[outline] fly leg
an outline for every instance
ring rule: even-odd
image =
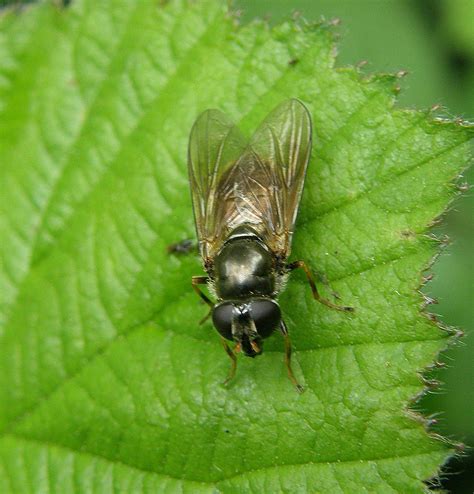
[[[213,308],[214,304],[202,291],[199,287],[198,285],[205,284],[207,284],[209,277],[207,276],[193,276],[192,279],[192,286],[194,290],[198,295],[209,307]]]
[[[333,290],[332,289],[328,281],[326,276],[322,273],[313,270],[312,273],[314,276],[315,282],[320,282],[330,291],[332,296],[337,300],[340,300],[341,298],[338,293]]]
[[[192,285],[194,290],[205,303],[210,306],[210,310],[199,322],[200,325],[204,324],[211,315],[212,313],[212,309],[214,305],[212,301],[204,294],[198,286],[200,284],[207,284],[209,278],[206,276],[192,276]]]
[[[326,299],[321,296],[318,291],[312,274],[310,270],[304,261],[300,260],[291,263],[286,266],[287,271],[292,271],[299,268],[303,269],[306,275],[309,284],[311,288],[314,299],[327,306],[333,309],[346,312],[353,312],[355,308],[348,306],[341,306],[337,305]]]
[[[279,329],[282,334],[284,338],[285,346],[285,363],[290,381],[291,381],[298,393],[302,393],[304,391],[304,387],[299,384],[292,370],[291,363],[291,357],[292,349],[287,327],[283,320],[281,319]]]
[[[211,316],[212,312],[212,308],[199,322],[199,325],[203,325]]]
[[[228,376],[224,382],[223,384],[226,385],[234,378],[236,372],[237,362],[237,358],[235,354],[232,350],[227,343],[227,341],[222,337],[221,336],[221,340],[225,350],[227,354],[231,360],[231,367]],[[238,347],[235,351],[239,351]]]
[[[207,315],[200,321],[200,324],[204,323],[210,316],[214,305],[212,301],[202,292],[198,285],[203,284],[207,284],[208,280],[208,276],[192,276],[192,285],[194,290],[205,303],[209,305],[211,309]],[[221,341],[225,350],[227,354],[231,360],[231,368],[229,374],[227,378],[223,384],[226,385],[232,380],[236,373],[237,359],[235,354],[229,346],[226,341],[222,336]],[[236,352],[240,350],[236,348]]]

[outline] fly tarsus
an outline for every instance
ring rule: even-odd
[[[228,376],[224,382],[223,383],[224,386],[227,386],[229,383],[234,377],[236,372],[237,362],[237,358],[235,354],[232,350],[227,343],[227,342],[222,336],[221,339],[224,348],[227,354],[231,360],[231,367]]]
[[[312,273],[304,261],[300,260],[288,264],[286,267],[287,271],[290,272],[296,269],[301,268],[303,269],[306,275],[309,284],[311,288],[314,299],[326,306],[333,309],[340,311],[347,312],[354,312],[354,307],[348,306],[343,306],[335,304],[320,295],[319,293]]]

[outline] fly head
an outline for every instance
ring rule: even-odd
[[[262,353],[263,339],[271,335],[281,322],[281,312],[278,303],[272,299],[266,298],[254,298],[244,302],[238,301],[225,301],[218,304],[213,308],[212,314],[212,318],[214,325],[220,334],[226,339],[232,341],[236,341],[240,346],[245,355],[254,357]]]

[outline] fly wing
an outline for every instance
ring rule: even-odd
[[[277,185],[273,191],[272,198],[272,232],[266,240],[268,245],[276,252],[286,257],[290,255],[291,241],[300,201],[302,195],[306,171],[311,151],[312,136],[311,117],[303,103],[296,99],[291,99],[282,103],[271,112],[256,132],[250,145],[262,162],[266,164],[276,178]]]
[[[228,168],[217,185],[217,196],[221,207],[216,212],[217,223],[225,225],[229,231],[242,224],[250,225],[260,234],[267,245],[280,257],[285,258],[290,254],[292,235],[304,184],[304,180],[311,150],[311,118],[307,109],[299,100],[290,99],[277,106],[265,119],[252,137],[250,145],[234,165]]]
[[[218,195],[218,186],[222,179],[246,149],[246,141],[235,125],[230,121],[226,115],[217,110],[207,110],[198,117],[191,131],[188,152],[188,170],[197,234],[202,258],[206,261],[220,246],[220,241],[223,237],[226,227],[224,218],[216,213],[221,204]]]

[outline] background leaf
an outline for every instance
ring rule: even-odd
[[[259,22],[240,28],[218,3],[174,1],[163,7],[151,2],[80,2],[64,11],[47,4],[1,16],[0,153],[2,160],[2,328],[0,354],[1,491],[53,490],[88,491],[129,490],[253,492],[312,490],[354,492],[364,485],[367,490],[419,492],[447,454],[446,445],[425,433],[424,423],[406,413],[407,401],[424,388],[419,373],[445,344],[445,334],[420,314],[420,273],[436,251],[436,244],[424,235],[431,220],[441,214],[453,192],[451,184],[467,160],[468,129],[435,119],[427,113],[393,109],[396,76],[363,77],[353,69],[335,70],[330,28],[289,22],[270,29]],[[197,258],[169,257],[165,246],[194,234],[185,162],[188,132],[196,115],[207,107],[219,107],[234,118],[248,135],[275,104],[288,97],[301,97],[312,113],[316,136],[294,247],[294,257],[306,258],[358,312],[353,316],[335,313],[314,303],[302,276],[295,274],[281,300],[295,347],[295,371],[308,390],[301,397],[290,387],[282,362],[282,343],[276,336],[267,342],[265,355],[254,361],[240,359],[237,378],[229,390],[220,386],[229,366],[212,326],[195,324],[205,311],[189,288],[190,275],[202,272]]]

